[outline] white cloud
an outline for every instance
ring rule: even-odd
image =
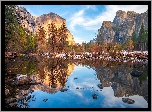
[[[90,16],[84,16],[85,10],[89,9],[90,8],[94,10],[96,10],[96,7],[91,5],[87,5],[86,7],[88,8],[79,11],[75,13],[74,14],[70,19],[70,29],[74,31],[76,31],[76,29],[74,27],[77,25],[84,27],[87,30],[92,30],[97,31],[101,26],[103,21],[113,21],[114,17],[115,17],[116,13],[118,10],[122,10],[126,12],[129,11],[134,11],[138,13],[142,13],[146,11],[148,9],[148,5],[106,5],[105,7],[105,11],[102,13],[101,13],[95,17],[93,18],[88,17]]]
[[[67,14],[69,12],[65,11],[67,12],[60,14],[61,17]]]
[[[91,9],[95,11],[97,10],[96,6],[94,5],[86,5],[87,10],[88,9]]]
[[[74,28],[74,26],[79,25],[84,22],[85,19],[83,17],[84,10],[81,10],[77,12],[70,18],[70,29],[74,31],[75,31]]]

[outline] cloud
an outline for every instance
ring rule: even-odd
[[[97,9],[95,5],[86,5],[87,10],[88,9],[93,9],[91,10],[97,11]]]
[[[146,11],[148,9],[148,5],[107,5],[105,6],[105,10],[101,13],[95,17],[93,18],[88,17],[90,16],[86,16],[84,15],[86,10],[90,9],[90,8],[94,10],[95,12],[96,8],[96,7],[92,5],[87,5],[85,9],[82,9],[75,13],[74,14],[70,19],[70,26],[71,30],[76,31],[75,26],[78,25],[83,27],[84,29],[89,30],[97,31],[101,26],[103,21],[113,21],[114,17],[115,17],[116,13],[118,10],[122,10],[126,12],[129,11],[134,11],[138,13],[142,13]]]
[[[70,29],[74,31],[75,31],[74,26],[79,25],[84,22],[85,18],[83,16],[84,10],[81,10],[77,12],[70,18]]]
[[[69,12],[67,11],[64,13],[60,14],[61,17],[67,14]]]

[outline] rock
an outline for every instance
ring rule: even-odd
[[[97,86],[101,89],[103,89],[103,88],[102,84],[98,84]]]
[[[79,87],[75,88],[78,89],[79,89]]]
[[[8,105],[12,108],[16,108],[17,106],[17,104],[15,103],[11,103]]]
[[[55,88],[58,86],[55,84],[54,84],[50,87]]]
[[[122,100],[124,103],[128,103],[127,102],[129,98],[122,98]]]
[[[45,102],[49,99],[44,99],[43,101]]]
[[[127,98],[122,98],[122,101],[125,103],[131,104],[135,103],[135,101],[131,99]]]
[[[93,96],[92,94],[93,99],[97,99],[97,97],[98,95],[94,93]]]
[[[138,77],[142,75],[142,72],[137,70],[133,70],[129,73],[134,77]]]
[[[61,88],[60,91],[63,92],[69,90],[66,88]]]
[[[135,100],[129,99],[127,103],[130,104],[134,104],[136,102],[134,101]]]
[[[103,21],[102,25],[100,29],[98,29],[97,40],[98,41],[103,41],[105,43],[109,43],[113,41],[115,41],[117,43],[121,43],[121,44],[125,42],[125,40],[129,39],[130,35],[131,37],[133,32],[135,29],[136,37],[137,39],[139,34],[139,33],[142,22],[143,22],[144,26],[144,29],[147,29],[148,27],[148,9],[146,12],[139,14],[133,11],[129,11],[126,13],[125,11],[119,10],[116,13],[116,15],[113,21],[114,22],[108,21]]]
[[[75,80],[79,78],[77,78],[77,77],[73,79]]]
[[[5,96],[9,96],[10,94],[9,89],[5,89]]]
[[[51,23],[53,21],[58,29],[64,21],[66,24],[66,20],[58,15],[54,13],[51,12],[47,14],[44,14],[40,16],[36,17],[31,15],[26,9],[22,7],[16,6],[15,9],[16,16],[18,20],[18,23],[22,25],[22,27],[26,28],[27,29],[31,32],[35,33],[39,32],[38,28],[40,24],[43,28],[44,26],[44,30],[47,32],[48,32],[48,27],[47,25]],[[66,39],[69,43],[69,45],[74,45],[75,43],[73,35],[71,34],[69,30],[67,32],[68,38]],[[48,33],[46,33],[46,38],[50,37],[48,35]]]

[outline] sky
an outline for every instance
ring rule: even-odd
[[[94,38],[96,38],[97,33],[99,28],[101,28],[103,20],[104,21],[111,21],[111,23],[116,15],[116,11],[120,10],[125,11],[134,11],[138,13],[143,13],[148,10],[148,5],[18,5],[22,7],[23,7],[34,16],[38,16],[52,12],[57,14],[63,18],[66,19],[66,23],[67,27],[73,36],[76,43],[88,42]]]

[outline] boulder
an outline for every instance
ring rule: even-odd
[[[129,73],[134,77],[138,77],[142,75],[142,72],[137,70],[133,70]]]
[[[94,93],[93,96],[92,94],[93,99],[97,99],[97,97],[98,95]]]

